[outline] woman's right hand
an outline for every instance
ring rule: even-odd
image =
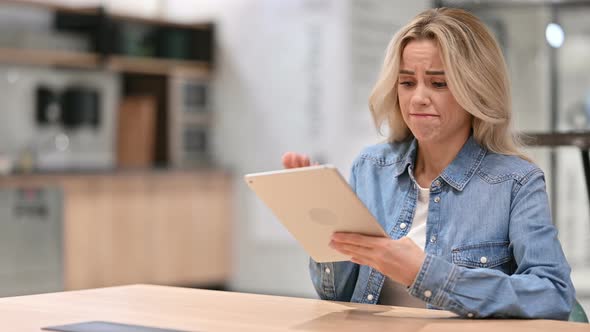
[[[282,163],[284,168],[291,168],[306,167],[311,165],[311,162],[309,156],[292,152],[287,152],[283,154],[282,159]]]

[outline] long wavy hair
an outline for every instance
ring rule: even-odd
[[[478,18],[465,10],[452,8],[437,8],[424,11],[419,14],[408,24],[399,30],[390,41],[382,69],[369,99],[369,106],[376,126],[379,132],[385,123],[389,128],[388,142],[398,142],[414,137],[402,118],[398,96],[398,77],[403,51],[406,45],[413,40],[432,40],[439,47],[449,88],[459,105],[473,116],[472,127],[474,137],[478,143],[490,151],[501,154],[515,155],[527,160],[531,160],[522,150],[522,143],[512,129],[512,119],[510,84],[506,64],[500,48],[492,34]]]

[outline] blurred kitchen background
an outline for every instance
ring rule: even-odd
[[[382,140],[373,127],[366,102],[391,36],[419,11],[436,6],[465,7],[481,17],[498,37],[510,67],[516,128],[529,136],[529,151],[546,173],[554,217],[564,249],[571,264],[578,297],[587,311],[590,307],[590,225],[588,148],[590,139],[590,1],[532,1],[242,0],[0,0],[0,253],[0,296],[7,296],[135,283],[152,283],[304,297],[316,297],[307,272],[308,256],[243,182],[243,174],[281,168],[280,159],[283,151],[303,151],[319,162],[330,162],[348,175],[351,162],[362,147]]]

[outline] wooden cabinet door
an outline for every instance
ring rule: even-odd
[[[96,176],[70,182],[66,185],[64,217],[65,227],[65,289],[77,289],[136,283],[150,283],[176,285],[198,285],[221,284],[227,280],[230,266],[230,233],[231,203],[230,180],[224,173],[213,172],[209,173],[179,173],[140,175]]]

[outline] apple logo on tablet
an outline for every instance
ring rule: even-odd
[[[308,214],[311,220],[316,223],[323,225],[334,225],[338,223],[338,218],[336,214],[329,210],[324,208],[314,208],[310,210],[309,209]]]

